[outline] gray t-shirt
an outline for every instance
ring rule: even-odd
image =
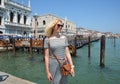
[[[44,48],[49,48],[49,47],[48,44],[48,39],[50,44],[50,49],[49,49],[50,51],[50,56],[52,56],[52,52],[57,56],[61,57],[61,59],[62,57],[63,59],[66,54],[65,48],[68,46],[68,39],[64,36],[59,37],[61,38],[53,38],[55,39],[51,38],[50,39],[46,38],[44,41]]]

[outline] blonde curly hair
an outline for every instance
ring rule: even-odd
[[[48,38],[49,37],[52,35],[54,27],[55,27],[58,22],[62,22],[63,21],[59,19],[55,19],[51,22],[50,23],[46,28],[45,30],[45,34]]]

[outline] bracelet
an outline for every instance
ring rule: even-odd
[[[70,67],[72,68],[76,67],[74,66],[74,65]]]

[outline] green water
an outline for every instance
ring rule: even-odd
[[[68,79],[68,83],[66,84],[120,84],[120,62],[120,39],[117,39],[116,42],[116,47],[114,47],[113,40],[109,40],[107,39],[106,41],[105,66],[106,67],[102,68],[99,65],[100,61],[100,41],[92,43],[91,46],[91,56],[89,60],[88,55],[88,48],[89,47],[85,46],[82,48],[77,50],[77,57],[73,57],[72,56],[75,67],[75,70],[76,74],[74,78],[73,78],[69,76]],[[31,62],[31,60],[29,60],[29,53],[25,52],[17,52],[16,57],[13,57],[13,53],[9,51],[10,52],[0,52],[0,71],[6,72],[21,78],[23,78],[30,81],[35,82],[38,84],[49,84],[46,78],[45,70],[45,66],[43,60],[43,54],[33,53],[34,58]]]

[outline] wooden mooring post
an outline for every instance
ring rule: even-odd
[[[77,39],[76,35],[74,41],[75,50],[74,55],[76,56],[77,51],[76,50]]]
[[[90,43],[91,39],[89,35],[88,37],[88,57],[90,58],[91,51],[90,53],[91,50],[90,45],[91,41]]]
[[[104,63],[105,59],[105,36],[103,34],[101,38],[101,42],[100,55],[100,66],[103,67],[106,65],[104,64],[105,62]]]
[[[116,45],[116,37],[114,35],[114,48]]]
[[[32,38],[30,38],[30,56],[29,57],[31,61],[33,59],[32,52]]]
[[[6,49],[8,52],[8,46],[9,48],[8,43],[8,39],[6,42]]]
[[[12,38],[13,48],[13,54],[14,58],[16,55],[15,44],[15,40],[16,39]]]

